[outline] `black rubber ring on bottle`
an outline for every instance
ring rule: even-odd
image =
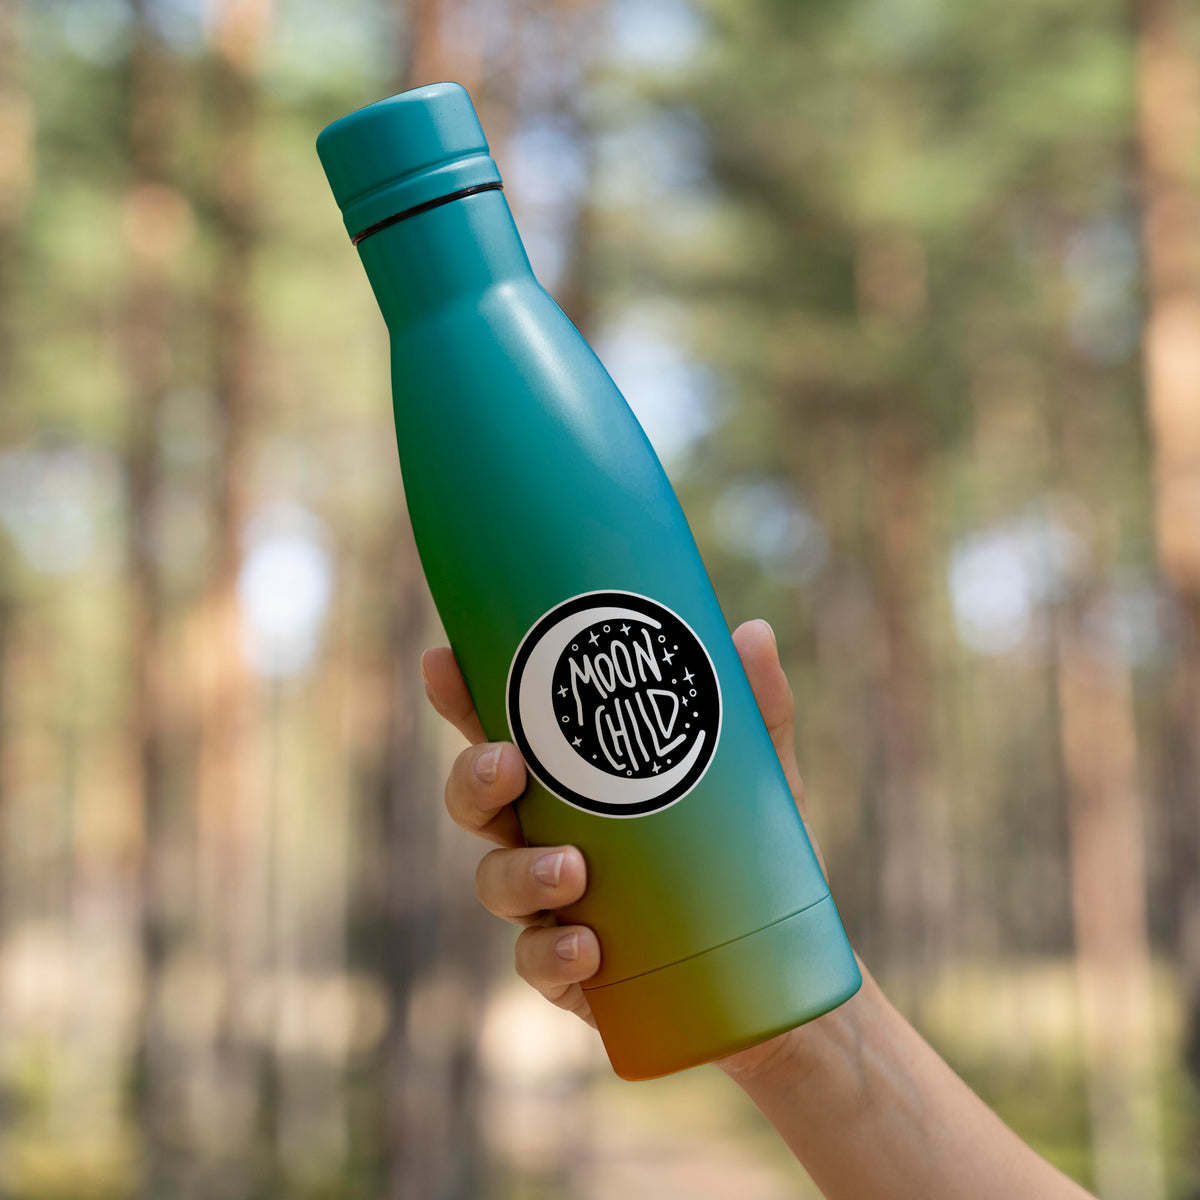
[[[410,217],[415,216],[444,204],[478,193],[494,190],[502,190],[502,182],[496,181],[467,187],[446,195],[427,201],[387,217],[367,227],[351,237],[352,244],[356,246],[364,239],[386,228]]]

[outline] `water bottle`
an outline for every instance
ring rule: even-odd
[[[602,951],[599,972],[583,984],[613,1069],[630,1081],[669,1074],[761,1042],[836,1007],[859,989],[861,976],[681,507],[643,430],[595,353],[533,274],[469,96],[457,83],[439,83],[391,96],[332,123],[317,138],[318,154],[390,331],[395,424],[407,505],[429,589],[489,740],[513,740],[528,766],[528,786],[514,807],[529,845],[575,844],[587,861],[588,889],[560,918],[594,928]]]

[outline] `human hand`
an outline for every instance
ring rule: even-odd
[[[578,900],[586,889],[586,867],[580,851],[575,846],[526,847],[512,803],[526,788],[526,769],[520,753],[511,742],[488,743],[451,648],[439,647],[426,650],[420,663],[427,695],[436,711],[455,726],[471,743],[454,762],[444,791],[447,810],[458,825],[498,845],[481,859],[475,876],[478,900],[492,913],[525,928],[515,941],[516,972],[551,1002],[596,1026],[582,983],[599,969],[601,950],[595,934],[587,925],[557,925],[554,911]],[[739,626],[732,636],[801,816],[807,828],[804,794],[793,745],[794,697],[780,663],[775,635],[766,621],[752,620]],[[764,1063],[794,1048],[789,1033],[720,1060],[721,1067],[737,1077],[756,1070]],[[814,838],[813,845],[824,871],[824,863]]]
[[[1086,1193],[1019,1140],[953,1072],[892,1005],[863,966],[863,987],[849,1001],[816,1019],[716,1062],[746,1093],[786,1141],[823,1194],[833,1200],[921,1196],[925,1198],[1037,1196],[1043,1200],[1089,1200]],[[516,941],[517,972],[553,1003],[596,1025],[581,983],[599,970],[600,950],[594,931],[584,925],[556,925],[555,910],[580,899],[586,888],[585,862],[575,846],[526,847],[512,804],[527,783],[523,759],[511,743],[488,743],[451,650],[443,647],[425,651],[421,667],[430,701],[473,744],[456,759],[446,787],[446,804],[456,823],[499,845],[481,859],[475,880],[479,899],[492,913],[526,927]],[[801,816],[805,818],[804,795],[793,748],[794,698],[779,661],[774,634],[764,620],[742,624],[732,636]],[[542,865],[550,866],[544,879],[533,872]]]

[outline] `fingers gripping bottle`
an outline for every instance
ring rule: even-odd
[[[587,862],[588,890],[559,920],[593,926],[601,947],[601,968],[584,986],[612,1065],[626,1079],[647,1079],[703,1063],[764,1040],[834,1008],[860,988],[860,974],[681,507],[641,427],[596,355],[532,273],[471,101],[462,86],[443,82],[390,97],[334,122],[318,137],[317,150],[390,331],[395,422],[408,507],[427,582],[489,740],[514,740],[529,768],[529,785],[514,807],[530,845],[576,844]]]

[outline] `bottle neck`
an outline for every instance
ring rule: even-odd
[[[532,276],[530,264],[502,192],[495,190],[462,197],[402,220],[365,237],[357,248],[385,320],[393,332],[464,294],[477,293],[505,280]]]

